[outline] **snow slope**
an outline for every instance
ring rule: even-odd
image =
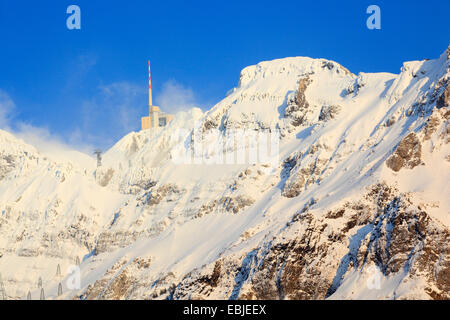
[[[46,298],[115,299],[184,299],[188,298],[299,299],[344,298],[348,299],[449,298],[450,260],[447,247],[450,223],[448,192],[450,153],[448,140],[450,54],[448,49],[438,59],[404,63],[399,75],[384,73],[355,75],[337,63],[329,60],[297,57],[264,62],[242,69],[239,83],[223,100],[205,113],[198,109],[182,112],[166,127],[130,133],[104,154],[102,168],[92,169],[83,164],[50,159],[6,132],[0,132],[0,271],[8,298],[21,299],[30,291],[33,298],[38,298],[41,288],[37,285],[41,276]],[[254,132],[276,137],[276,155],[249,162],[250,153],[240,161],[237,151],[246,149],[252,143],[246,138]],[[73,290],[67,286],[66,269],[80,260],[81,287]],[[232,162],[221,161],[224,152],[232,155]],[[63,284],[63,295],[57,297],[59,283]],[[59,264],[62,274],[55,274]]]

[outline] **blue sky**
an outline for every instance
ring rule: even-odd
[[[130,131],[139,129],[140,117],[147,112],[147,60],[151,58],[154,96],[154,103],[173,111],[198,105],[206,110],[222,99],[227,91],[237,85],[240,70],[246,66],[266,60],[291,56],[306,56],[335,60],[355,73],[384,71],[398,73],[403,61],[438,57],[449,45],[450,25],[448,21],[450,2],[446,0],[408,1],[282,1],[134,1],[58,0],[24,1],[0,0],[0,126],[12,131],[25,132],[29,135],[49,137],[85,150],[95,147],[106,148]],[[366,7],[376,3],[381,9],[381,30],[367,30],[366,25]],[[68,30],[66,26],[66,7],[76,3],[81,9],[81,30]]]

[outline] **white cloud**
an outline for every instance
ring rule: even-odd
[[[0,89],[0,129],[6,130],[27,143],[33,145],[41,153],[53,159],[61,161],[73,161],[81,163],[85,166],[90,166],[93,162],[93,157],[85,155],[92,152],[93,147],[82,143],[80,139],[76,142],[74,138],[69,145],[62,136],[51,133],[49,129],[45,127],[38,127],[31,124],[20,121],[14,121],[14,115],[16,107],[14,102],[6,92]]]
[[[34,146],[40,153],[45,155],[54,160],[61,161],[69,161],[81,164],[85,167],[91,166],[94,164],[92,154],[94,147],[89,145],[83,144],[79,141],[75,144],[68,144],[61,136],[51,133],[49,129],[45,127],[38,127],[21,122],[19,122],[16,129],[12,133],[17,137]]]
[[[13,101],[7,93],[0,89],[0,128],[10,132],[35,147],[43,153],[54,153],[58,150],[76,150],[90,154],[98,147],[103,148],[109,147],[122,137],[132,131],[140,129],[140,117],[147,113],[146,96],[146,89],[127,82],[119,82],[100,86],[95,95],[81,104],[79,122],[69,131],[57,134],[53,132],[46,126],[38,126],[14,118],[16,107]]]
[[[126,134],[140,129],[140,117],[144,115],[147,109],[146,102],[146,90],[142,87],[133,84],[128,82],[118,82],[107,85],[100,86],[95,96],[90,99],[83,102],[81,107],[82,117],[82,123],[80,123],[79,135],[83,136],[89,141],[98,145],[105,146],[109,146]]]
[[[161,93],[157,95],[155,100],[162,110],[169,113],[175,113],[179,111],[186,110],[196,107],[199,107],[199,104],[197,103],[195,95],[192,89],[184,86],[174,80],[171,80],[163,84],[163,87]]]
[[[94,67],[97,63],[97,56],[93,54],[83,54],[85,55],[80,55],[73,59],[69,64],[69,69],[70,71],[66,77],[67,81],[64,90],[70,90],[74,87],[78,86],[82,83],[84,79]]]
[[[6,129],[8,130],[12,116],[13,113],[15,109],[15,105],[14,103],[8,94],[4,91],[0,89],[0,129]]]

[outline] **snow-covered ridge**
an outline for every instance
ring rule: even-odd
[[[448,297],[448,291],[441,279],[449,270],[449,253],[441,250],[449,236],[450,204],[447,198],[449,175],[449,50],[436,60],[406,62],[399,73],[353,74],[337,63],[329,60],[298,57],[262,62],[242,70],[238,86],[207,112],[196,109],[180,113],[164,128],[129,133],[104,154],[102,167],[92,170],[75,163],[60,162],[44,157],[34,148],[16,140],[8,133],[0,132],[0,270],[9,298],[23,298],[30,289],[34,299],[39,295],[38,278],[42,277],[46,296],[56,298],[58,283],[64,283],[64,276],[54,277],[58,264],[62,271],[80,259],[82,285],[79,290],[64,289],[64,298],[285,298],[289,299],[334,298],[423,298]],[[279,161],[272,172],[267,170],[266,163],[207,164],[203,163],[184,164],[173,161],[173,147],[191,151],[197,138],[206,146],[215,133],[228,139],[227,133],[236,129],[280,132]],[[354,290],[371,277],[372,266],[382,271],[381,290]],[[431,273],[422,265],[429,265],[440,272]],[[403,242],[390,244],[388,239],[408,239]],[[204,148],[205,159],[212,154],[211,148]],[[424,256],[430,249],[438,259]]]
[[[333,73],[354,76],[351,72],[336,62],[324,59],[314,59],[307,57],[289,57],[287,58],[261,62],[255,65],[244,68],[240,73],[239,86],[241,88],[245,87],[253,81],[270,78],[284,77],[292,75],[296,76],[302,74],[309,74],[314,73],[322,69],[325,69]]]

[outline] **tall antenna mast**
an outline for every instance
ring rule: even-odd
[[[151,108],[152,104],[152,94],[151,79],[150,64],[150,60],[148,60],[148,66],[149,82],[149,105]]]

